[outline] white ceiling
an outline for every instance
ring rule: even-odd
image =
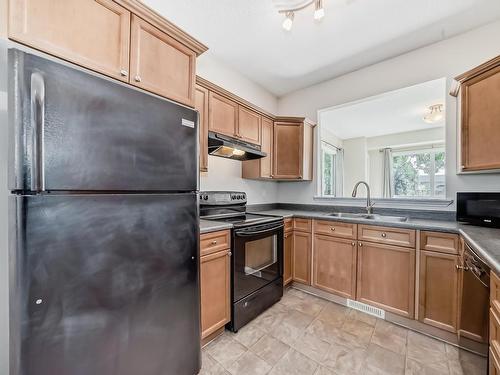
[[[272,0],[144,0],[145,3],[208,46],[211,54],[278,96],[326,80],[469,30],[500,18],[500,0],[324,0],[326,14],[322,22],[315,22],[312,16],[313,6],[296,14],[292,30],[288,32],[282,29],[283,15],[279,14]]]
[[[429,124],[423,121],[423,117],[427,113],[429,105],[438,104],[445,104],[446,78],[427,82],[417,85],[397,90],[349,104],[322,111],[320,115],[321,128],[329,131],[342,140],[360,137],[372,137],[440,127],[444,127],[444,121],[433,124]]]

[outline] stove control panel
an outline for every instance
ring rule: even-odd
[[[243,205],[247,203],[246,193],[242,192],[218,191],[207,191],[203,192],[200,192],[200,205],[207,206],[232,205]]]

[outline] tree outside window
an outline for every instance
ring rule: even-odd
[[[395,197],[412,198],[445,198],[446,194],[445,177],[445,152],[443,148],[430,149],[396,152],[393,153],[392,167],[393,175],[393,189]]]

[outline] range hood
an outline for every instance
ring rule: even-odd
[[[209,132],[208,137],[208,153],[212,155],[241,161],[246,160],[258,159],[267,156],[267,154],[261,151],[260,146],[244,142],[240,140],[213,132]]]

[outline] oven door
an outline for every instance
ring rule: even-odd
[[[236,302],[279,278],[283,276],[283,222],[277,222],[236,229],[234,230],[233,241],[233,302]]]

